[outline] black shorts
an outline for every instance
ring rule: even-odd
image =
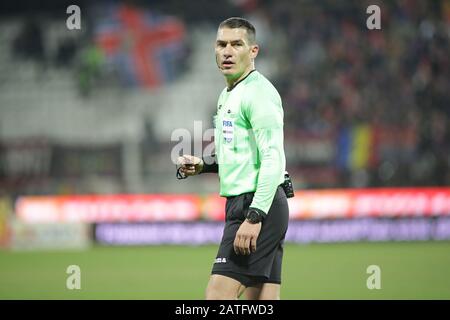
[[[226,203],[226,212],[225,225],[222,239],[215,262],[212,269],[212,274],[218,274],[230,277],[238,281],[246,287],[250,287],[260,283],[281,283],[281,275],[283,252],[283,246],[286,232],[288,227],[289,211],[287,199],[283,189],[279,186],[276,192],[270,209],[267,216],[263,221],[261,231],[257,240],[256,251],[248,255],[237,255],[234,251],[233,245],[236,233],[242,223],[245,219],[245,214],[249,207],[253,199],[254,193],[247,193],[232,197],[228,197]]]

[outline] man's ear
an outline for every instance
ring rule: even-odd
[[[256,58],[259,52],[259,46],[255,44],[251,46],[250,55],[251,53],[251,58],[254,59]]]

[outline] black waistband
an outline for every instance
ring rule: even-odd
[[[227,200],[231,200],[238,197],[248,194],[253,194],[256,192],[254,191],[252,192],[248,192],[242,193],[238,195],[232,196],[227,196],[226,198]],[[278,191],[278,188],[282,188],[282,184],[280,184],[277,188]]]

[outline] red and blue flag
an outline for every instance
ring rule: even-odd
[[[177,76],[186,54],[185,45],[185,26],[179,19],[163,15],[144,9],[121,5],[103,10],[103,14],[95,23],[95,41],[107,57],[107,61],[111,63],[124,83],[129,86],[136,86],[148,88],[154,88],[171,81]]]

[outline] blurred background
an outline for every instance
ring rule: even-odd
[[[450,0],[349,1],[264,0],[192,1],[170,0],[134,1],[48,1],[13,1],[0,4],[0,252],[0,299],[83,298],[201,299],[221,236],[225,201],[218,196],[218,176],[206,175],[179,181],[175,178],[174,151],[181,141],[176,132],[183,128],[193,148],[184,152],[199,155],[212,140],[205,133],[211,128],[218,95],[226,85],[214,62],[214,44],[218,23],[231,16],[243,16],[255,24],[260,51],[255,67],[270,79],[282,96],[285,115],[285,147],[288,170],[293,179],[297,197],[289,200],[291,219],[285,251],[282,299],[365,299],[450,298],[450,76]],[[82,290],[66,289],[67,265],[79,265],[82,272]],[[382,273],[382,289],[369,291],[366,284],[368,265],[379,265]],[[368,6],[377,4],[381,10],[381,30],[367,29]],[[67,28],[77,21],[69,5],[77,5],[80,10],[79,28]]]

